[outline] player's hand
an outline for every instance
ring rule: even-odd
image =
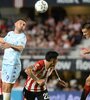
[[[45,80],[43,79],[39,79],[41,80],[37,80],[37,83],[41,86],[45,84]]]
[[[81,48],[81,54],[84,55],[82,54],[86,54],[90,53],[90,50],[87,48]]]
[[[90,74],[86,79],[85,85],[86,84],[88,87],[90,84]]]
[[[64,81],[60,79],[59,82],[60,85],[64,87],[67,87],[67,83]]]
[[[5,43],[1,43],[1,47],[4,49],[10,48],[12,46],[8,43],[4,42]]]

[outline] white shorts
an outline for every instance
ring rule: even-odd
[[[16,65],[11,65],[3,64],[2,67],[2,82],[10,83],[14,84],[18,78],[20,74],[21,70],[21,66],[20,65],[14,66]]]

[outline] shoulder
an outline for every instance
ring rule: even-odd
[[[11,37],[13,33],[13,31],[9,31],[9,33],[8,31],[5,37],[6,38],[7,37]]]
[[[12,34],[13,34],[13,31],[9,31],[7,34],[7,35]]]
[[[14,32],[13,31],[9,31],[8,34],[13,34]]]
[[[38,66],[43,67],[44,65],[44,60],[40,60],[36,62],[35,65],[36,66]]]
[[[42,60],[38,61],[34,64],[33,70],[34,68],[34,71],[41,70],[44,66],[44,61]]]
[[[26,37],[25,33],[21,33],[22,36],[25,37]]]
[[[42,65],[44,65],[44,60],[39,60],[38,63]]]
[[[26,38],[26,37],[25,33],[21,33],[21,38],[27,39]]]

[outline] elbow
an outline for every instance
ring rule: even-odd
[[[26,68],[24,72],[27,74],[27,70]]]
[[[27,69],[26,68],[25,73],[28,75],[29,74]]]
[[[22,52],[24,50],[21,48],[16,48],[18,49],[13,49],[19,52]]]
[[[18,49],[19,52],[23,51],[24,48],[22,47]]]
[[[26,74],[30,76],[31,74],[31,70],[30,69],[26,69],[25,72]]]

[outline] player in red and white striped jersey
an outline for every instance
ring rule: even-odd
[[[49,76],[50,76],[54,69],[57,62],[57,59],[58,53],[54,51],[50,51],[46,53],[45,60],[40,60],[36,62],[33,66],[28,67],[25,71],[27,73],[28,77],[25,83],[24,89],[23,91],[25,100],[35,100],[35,98],[36,96],[38,100],[49,100],[49,98],[46,85],[47,84],[47,80]],[[64,86],[65,86],[65,82],[61,80],[62,81]]]

